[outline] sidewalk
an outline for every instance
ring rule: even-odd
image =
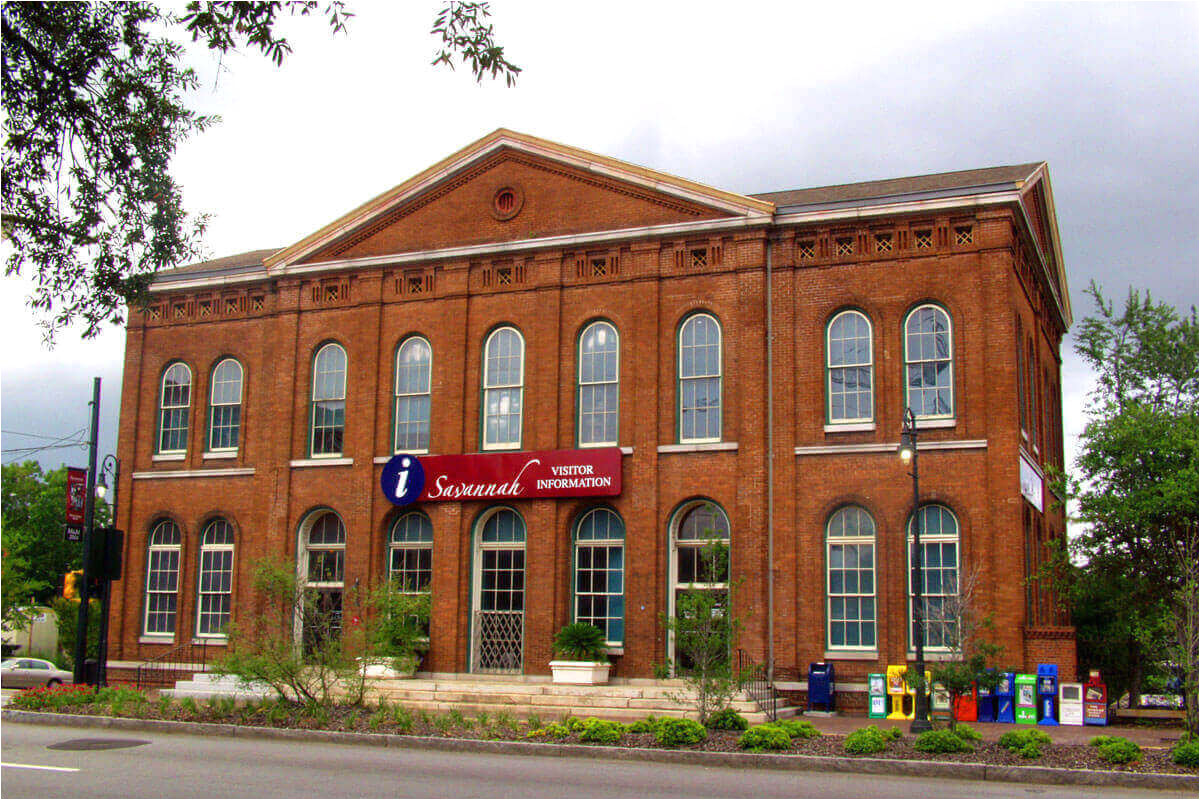
[[[995,741],[1006,732],[1032,728],[1047,733],[1056,744],[1086,744],[1094,737],[1101,734],[1125,737],[1141,746],[1158,747],[1170,747],[1182,734],[1182,728],[1161,728],[1141,726],[1119,726],[1067,725],[1051,726],[966,722],[969,726],[977,731],[988,741]],[[881,719],[872,719],[857,715],[841,715],[833,717],[803,715],[797,718],[807,720],[823,733],[844,735],[871,724],[883,729],[897,727],[908,735],[910,722]],[[939,728],[946,723],[937,723]]]

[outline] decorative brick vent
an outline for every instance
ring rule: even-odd
[[[810,240],[798,242],[797,249],[797,254],[800,259],[805,260],[815,259],[816,251],[815,241]]]
[[[523,207],[524,193],[519,187],[511,186],[504,186],[496,190],[492,199],[491,210],[493,215],[497,220],[504,221],[511,219],[519,213]]]
[[[875,253],[890,253],[893,249],[893,237],[891,233],[875,234]]]
[[[501,288],[525,283],[526,277],[526,267],[522,265],[509,265],[493,265],[482,272],[482,283],[485,288]]]
[[[836,254],[840,256],[852,255],[854,252],[854,241],[853,237],[840,237],[836,239]]]
[[[915,249],[929,249],[933,247],[933,239],[932,230],[927,229],[914,231],[914,245]]]
[[[973,228],[970,226],[959,226],[955,228],[955,243],[958,245],[965,245],[973,243]]]

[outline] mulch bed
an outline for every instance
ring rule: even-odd
[[[71,714],[116,716],[141,719],[230,724],[262,727],[474,739],[583,744],[575,733],[564,738],[528,737],[526,732],[556,720],[550,718],[523,720],[501,714],[478,721],[452,713],[436,715],[418,711],[400,711],[397,718],[395,705],[380,711],[367,707],[334,706],[309,714],[303,705],[278,703],[241,705],[177,702],[165,706],[152,702],[124,704],[114,711],[108,704],[74,705],[42,710]],[[811,739],[794,741],[791,748],[779,753],[816,756],[934,761],[1009,766],[1029,766],[1141,773],[1197,774],[1197,769],[1172,763],[1169,748],[1142,748],[1142,760],[1129,765],[1112,765],[1100,758],[1096,748],[1086,745],[1043,745],[1041,758],[1027,759],[993,742],[975,742],[975,753],[931,754],[914,750],[910,734],[890,743],[885,751],[865,756],[854,756],[844,752],[842,735],[827,734]],[[674,749],[708,752],[741,752],[737,732],[711,731],[703,743]],[[616,747],[661,749],[653,734],[625,733]]]

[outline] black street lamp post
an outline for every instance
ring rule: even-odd
[[[120,459],[109,453],[104,459],[99,470],[96,492],[97,498],[103,499],[111,482],[112,499],[109,505],[110,513],[109,528],[115,528],[120,470]],[[107,645],[110,603],[111,599],[111,582],[106,575],[101,584],[101,611],[99,632],[98,685],[106,686]],[[107,563],[109,549],[114,544],[106,540],[105,561]]]
[[[913,579],[913,608],[916,633],[915,638],[915,667],[918,678],[917,683],[919,687],[914,700],[914,718],[910,727],[911,732],[916,733],[931,730],[929,714],[929,694],[931,687],[925,685],[925,663],[924,656],[925,618],[923,604],[923,552],[921,544],[921,530],[923,523],[920,512],[917,443],[918,436],[915,415],[911,408],[905,408],[899,452],[902,461],[911,465],[913,500],[913,547],[912,562],[915,566],[915,575]]]

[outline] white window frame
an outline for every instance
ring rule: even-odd
[[[193,375],[189,366],[181,361],[174,361],[164,370],[160,383],[159,408],[159,425],[155,453],[164,454],[186,453],[190,430],[190,410],[191,390],[193,382]],[[167,413],[177,411],[183,409],[182,417],[183,423],[182,427],[171,427],[170,431],[182,431],[182,447],[168,449],[163,446],[164,433],[168,430],[166,424]],[[186,399],[181,403],[175,402],[168,406],[167,393],[167,379],[178,368],[186,374],[186,384],[176,384],[185,387]]]
[[[241,412],[244,376],[244,369],[237,359],[231,357],[222,359],[212,369],[210,381],[210,403],[207,452],[236,452],[239,448],[241,440]],[[224,430],[232,430],[235,445],[219,447],[215,445],[215,433],[218,427],[216,416],[218,408],[226,409],[237,407],[237,424],[220,426]],[[235,402],[217,402],[217,386],[232,384],[232,380],[218,380],[218,372],[227,365],[233,365],[237,370],[237,398]]]
[[[732,527],[727,513],[717,502],[701,498],[682,504],[672,515],[669,526],[668,583],[668,618],[674,618],[676,613],[676,595],[680,590],[693,589],[726,592],[728,597],[731,582],[680,583],[678,573],[678,559],[680,550],[684,548],[701,548],[715,542],[724,542],[729,548],[729,563],[727,569],[728,576],[732,578],[733,570]],[[686,517],[692,512],[710,505],[723,518],[728,536],[681,540],[687,543],[680,545],[679,532]],[[673,671],[676,658],[674,632],[668,630],[667,653],[667,663]]]
[[[595,320],[587,325],[578,337],[577,350],[577,397],[576,436],[580,448],[592,447],[617,446],[619,433],[620,379],[620,337],[615,325],[606,320]],[[601,379],[584,380],[584,343],[589,334],[604,327],[612,335],[614,345],[612,349],[615,361],[614,375],[611,380]],[[614,421],[612,438],[591,441],[584,438],[584,422],[585,414],[592,416],[605,416],[612,413]],[[616,397],[612,409],[584,411],[584,391],[592,387],[606,387],[611,386],[615,387]]]
[[[697,312],[688,315],[680,324],[677,336],[677,387],[678,397],[676,409],[678,417],[678,443],[683,444],[713,443],[722,441],[723,428],[723,330],[720,322],[715,315],[705,312]],[[708,381],[715,379],[717,383],[716,400],[717,436],[686,437],[684,433],[685,391],[684,386],[691,381]],[[715,325],[717,336],[717,371],[713,373],[699,373],[684,376],[684,335],[688,327],[702,318],[707,318]],[[690,345],[694,349],[710,346],[706,344],[702,346]]]
[[[610,599],[605,602],[610,604],[612,597],[621,597],[624,601],[626,584],[625,543],[625,524],[620,514],[610,507],[599,506],[588,509],[581,515],[575,525],[571,593],[571,620],[578,623],[578,599],[582,596],[602,596]],[[579,554],[581,549],[590,547],[608,549],[616,547],[621,548],[621,588],[618,593],[607,590],[607,583],[604,591],[579,592],[577,589],[580,564]],[[621,536],[601,539],[580,539],[579,534],[589,517],[599,513],[611,514],[620,525]],[[622,627],[622,636],[619,640],[606,636],[606,645],[613,647],[622,647],[624,643],[624,629],[626,618],[624,603],[622,603],[622,612],[620,616]],[[605,622],[604,631],[608,633],[608,621],[618,618],[610,613],[603,618]],[[606,566],[603,570],[606,574],[613,571]]]
[[[404,339],[396,350],[393,413],[393,453],[425,454],[429,452],[431,435],[431,388],[433,361],[432,345],[424,336],[414,335]],[[400,435],[401,425],[400,410],[402,402],[410,402],[422,398],[427,400],[424,419],[425,427],[425,441],[417,447],[401,446]],[[423,345],[427,355],[425,380],[423,388],[418,391],[402,391],[401,386],[402,358],[406,349]],[[404,421],[405,426],[415,424],[411,418]],[[417,425],[421,420],[415,420]]]
[[[864,423],[873,422],[875,415],[874,391],[875,387],[874,376],[873,326],[869,317],[864,313],[856,309],[845,309],[834,316],[826,327],[826,416],[828,424],[833,425]],[[869,388],[864,392],[861,388],[854,391],[856,395],[866,395],[870,408],[870,415],[853,417],[834,417],[833,406],[834,393],[833,378],[834,370],[856,370],[865,367],[868,373]],[[845,360],[839,364],[833,364],[832,343],[832,335],[835,324],[840,320],[849,317],[858,317],[867,325],[867,336],[868,352],[866,361],[853,363]],[[843,388],[842,395],[847,397],[850,393]],[[852,341],[844,338],[840,341]]]
[[[914,413],[918,420],[947,419],[956,419],[956,401],[954,366],[954,326],[952,318],[947,309],[936,303],[924,303],[914,308],[905,316],[903,328],[903,351],[904,368],[903,381],[906,407],[913,408],[912,399],[912,390],[908,377],[909,366],[947,363],[948,388],[950,401],[950,412],[942,414],[918,414]],[[943,315],[946,321],[947,358],[917,359],[909,359],[909,340],[911,335],[925,335],[920,333],[910,334],[909,323],[916,314],[924,309],[932,309]],[[928,387],[923,387],[917,391],[922,391]]]
[[[174,521],[169,519],[162,519],[155,523],[148,538],[143,617],[143,635],[150,636],[174,637],[177,633],[177,624],[179,609],[179,598],[180,576],[182,569],[182,531]],[[170,597],[175,596],[175,607],[169,616],[171,630],[150,630],[152,596]],[[174,566],[167,570],[157,570],[161,574],[173,574],[174,590],[150,589],[150,578],[155,566],[155,555],[168,557],[174,553]],[[169,530],[174,532],[174,541],[162,542],[160,534],[166,534]],[[156,615],[167,612],[155,611]]]
[[[878,578],[876,570],[878,551],[876,544],[877,528],[874,518],[866,509],[856,505],[841,506],[831,514],[826,523],[825,538],[826,611],[826,649],[841,651],[877,650],[879,637]],[[856,645],[834,644],[832,634],[833,623],[832,602],[835,596],[832,589],[832,554],[834,546],[853,546],[860,547],[870,545],[872,552],[871,576],[872,590],[866,594],[860,590],[854,593],[840,592],[837,597],[858,599],[860,603],[865,598],[871,598],[874,611],[870,618],[874,633],[874,641],[869,644],[860,643]],[[871,533],[854,535],[833,534],[832,529],[834,523],[842,513],[858,512],[870,522]],[[856,623],[860,625],[867,619],[860,611]],[[863,568],[859,566],[853,568],[863,573]]]
[[[224,518],[216,518],[209,522],[202,533],[197,568],[197,596],[195,636],[199,638],[212,639],[227,639],[228,622],[232,617],[232,589],[234,570],[235,535],[232,524]],[[204,608],[204,596],[219,596],[224,594],[228,599],[228,609],[225,628],[215,633],[202,631],[202,621],[205,615]],[[229,589],[220,591],[204,591],[205,572],[223,573],[228,571]],[[205,554],[210,553],[229,553],[229,569],[212,570],[205,567]],[[228,536],[228,541],[212,542],[208,541],[210,532],[215,534],[217,525],[223,525]],[[210,612],[210,616],[221,616]]]
[[[313,357],[312,379],[310,395],[309,450],[311,458],[336,458],[341,456],[345,449],[346,389],[348,366],[348,358],[345,348],[336,342],[328,342],[320,347]],[[336,403],[341,402],[342,418],[341,426],[342,446],[337,452],[316,452],[317,430],[336,430],[337,426],[329,425],[318,426],[317,419],[318,403]],[[320,371],[319,366],[323,354],[335,349],[341,353],[341,369],[340,391],[333,392],[330,396],[318,396],[318,381],[322,375],[337,374],[335,370]]]
[[[525,340],[519,329],[510,325],[503,325],[490,332],[485,340],[483,351],[483,372],[481,379],[483,389],[481,408],[481,441],[483,450],[520,450],[523,432],[525,357]],[[519,374],[515,383],[489,383],[489,362],[492,358],[491,349],[498,336],[507,331],[515,335],[519,344]],[[488,420],[494,417],[513,416],[512,412],[495,414],[489,413],[490,397],[495,393],[499,396],[510,396],[515,391],[518,405],[516,431],[516,438],[503,441],[489,441]]]
[[[954,521],[955,533],[951,535],[943,533],[929,534],[923,529],[921,535],[921,543],[923,548],[931,544],[944,544],[949,542],[954,544],[956,561],[955,572],[956,586],[961,593],[962,583],[962,563],[961,524],[956,514],[949,507],[939,503],[928,503],[920,506],[919,513],[930,508],[941,508]],[[915,639],[913,630],[915,625],[915,611],[913,589],[913,527],[916,518],[910,514],[907,527],[908,533],[906,540],[906,578],[908,611],[906,637],[908,652],[915,653]],[[925,643],[924,652],[949,652],[951,648],[944,646],[931,646]],[[926,638],[928,639],[929,628],[928,623],[929,594],[923,591],[923,600],[926,610]],[[941,597],[957,597],[959,593],[947,594],[943,592],[932,596]],[[928,573],[928,564],[923,563],[923,572]]]
[[[388,579],[394,582],[398,575],[406,575],[406,570],[397,570],[394,566],[394,556],[397,551],[428,551],[430,555],[430,580],[423,588],[419,586],[415,589],[409,589],[406,583],[402,581],[399,585],[404,594],[429,594],[432,581],[432,551],[433,547],[432,532],[432,523],[427,514],[421,511],[408,511],[398,516],[389,527],[387,551],[387,571]],[[410,540],[396,540],[396,533],[400,525],[410,518],[420,519],[428,527],[429,538],[416,541]]]

